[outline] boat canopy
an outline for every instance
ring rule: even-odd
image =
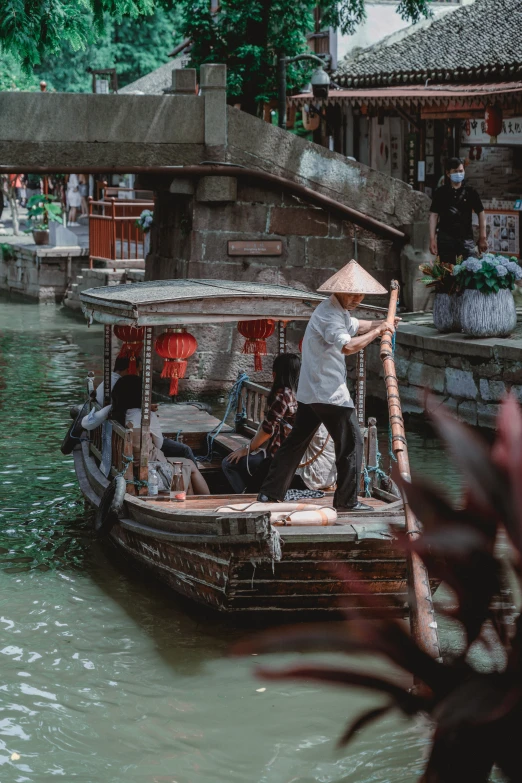
[[[152,281],[103,287],[85,290],[80,295],[84,312],[87,318],[106,324],[130,324],[138,326],[147,326],[177,324],[230,322],[263,318],[271,318],[275,320],[308,320],[316,306],[325,298],[321,294],[311,293],[287,286],[218,280],[173,279]]]
[[[184,324],[231,322],[269,318],[280,321],[308,321],[315,307],[326,297],[316,293],[303,291],[289,286],[238,281],[186,279],[150,281],[89,289],[81,292],[82,309],[88,320],[102,323],[141,326],[154,326]],[[381,312],[382,308],[364,305],[356,309],[369,314]]]

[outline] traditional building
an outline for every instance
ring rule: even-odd
[[[308,93],[295,96],[289,101],[322,121],[322,144],[377,170],[402,180],[431,196],[443,173],[443,162],[446,157],[459,154],[467,158],[467,180],[479,189],[491,208],[512,208],[522,193],[522,56],[520,46],[522,30],[522,3],[518,0],[478,0],[426,23],[412,27],[397,40],[396,36],[349,56],[341,61],[333,78],[340,89],[332,89],[327,100],[317,101]]]

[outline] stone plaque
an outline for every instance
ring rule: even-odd
[[[273,240],[261,241],[256,240],[252,241],[228,241],[228,256],[278,256],[282,255],[282,242]]]

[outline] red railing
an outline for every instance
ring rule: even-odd
[[[136,224],[136,220],[145,209],[153,209],[154,201],[133,201],[129,200],[119,201],[112,199],[105,201],[95,201],[89,198],[89,246],[90,250],[89,265],[92,269],[94,260],[111,261],[127,259],[138,260],[144,260],[144,233]]]

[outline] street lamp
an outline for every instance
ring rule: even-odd
[[[288,57],[280,55],[277,62],[278,78],[278,124],[280,128],[286,129],[287,116],[286,107],[287,80],[286,73],[288,64],[303,60],[310,60],[318,63],[320,67],[315,70],[311,78],[312,88],[314,96],[320,98],[326,98],[328,95],[328,90],[330,83],[330,79],[328,75],[324,70],[325,60],[313,54],[302,54],[294,57]]]

